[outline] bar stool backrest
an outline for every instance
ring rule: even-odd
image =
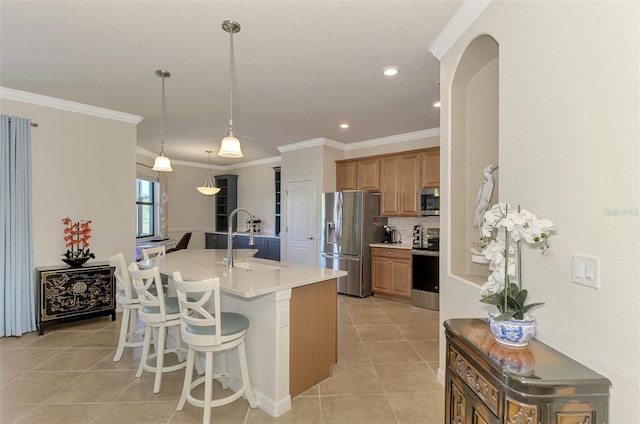
[[[175,271],[173,278],[180,307],[181,333],[184,341],[190,344],[201,345],[221,345],[224,340],[221,328],[220,295],[220,287],[219,278],[208,279],[199,281],[184,281],[180,272]]]
[[[136,295],[130,280],[125,259],[123,253],[119,253],[109,258],[109,265],[115,267],[115,271],[114,273],[116,281],[116,300],[118,303],[131,304],[135,304],[139,303]]]
[[[138,296],[138,300],[142,307],[139,313],[141,320],[149,322],[160,322],[167,321],[174,318],[167,316],[165,297],[162,287],[161,279],[159,271],[157,267],[140,270],[136,263],[132,263],[129,267],[129,275],[133,286]]]
[[[157,256],[164,256],[166,253],[166,249],[165,245],[159,245],[161,246],[147,248],[143,248],[142,251],[143,260],[148,260]]]

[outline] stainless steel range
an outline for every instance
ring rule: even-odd
[[[435,310],[439,310],[439,229],[435,228],[429,228],[424,235],[421,226],[414,226],[414,243],[412,247],[412,289],[411,304],[421,307]]]

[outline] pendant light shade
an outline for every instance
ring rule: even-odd
[[[162,70],[158,70],[154,73],[158,76],[162,78],[162,109],[161,132],[161,147],[160,154],[155,160],[154,165],[152,169],[159,172],[168,172],[172,171],[171,163],[169,158],[164,155],[164,122],[166,110],[165,95],[165,78],[169,78],[171,76],[170,72]]]
[[[233,34],[239,32],[241,28],[240,24],[234,21],[226,20],[221,24],[224,31],[230,33],[230,62],[229,85],[229,130],[227,135],[221,142],[221,146],[218,155],[222,157],[235,158],[239,158],[243,156],[239,139],[233,135],[233,119],[232,115],[233,107],[233,89],[234,59]]]
[[[218,155],[223,157],[236,158],[244,157],[241,149],[240,141],[234,135],[228,136],[221,141],[221,146]]]
[[[207,150],[206,152],[208,156],[208,164],[207,179],[204,185],[196,188],[201,194],[209,196],[217,194],[221,189],[213,185],[210,173],[210,155],[212,152],[211,150]]]
[[[172,171],[171,163],[169,158],[165,156],[163,151],[162,150],[160,156],[156,157],[153,168],[151,168],[155,171],[164,172],[168,172]]]

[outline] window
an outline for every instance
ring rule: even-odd
[[[156,206],[155,200],[156,198],[156,187],[157,183],[142,179],[136,179],[136,191],[137,195],[136,206],[136,214],[137,238],[148,237],[153,236],[155,228]]]

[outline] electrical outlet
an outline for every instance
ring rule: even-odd
[[[572,254],[572,282],[599,289],[599,258],[597,257],[576,254]]]

